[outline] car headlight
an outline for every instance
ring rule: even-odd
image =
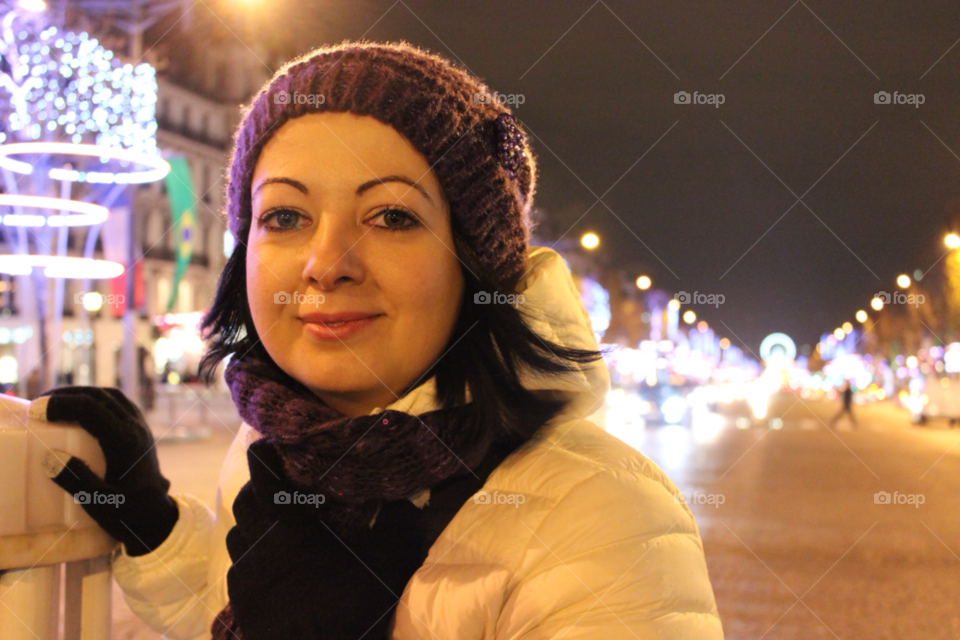
[[[673,424],[678,423],[681,421],[686,410],[686,403],[683,398],[677,396],[673,396],[664,401],[661,407],[661,411],[666,422]]]

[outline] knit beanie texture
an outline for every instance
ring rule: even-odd
[[[314,50],[284,65],[244,109],[234,136],[234,148],[228,172],[227,209],[229,228],[240,243],[246,241],[251,221],[251,181],[261,149],[288,120],[307,114],[328,111],[370,116],[395,129],[420,152],[436,176],[450,208],[451,226],[475,253],[482,268],[499,284],[512,286],[523,272],[530,231],[529,215],[536,186],[536,162],[527,138],[509,110],[480,79],[443,58],[406,43],[347,42]]]

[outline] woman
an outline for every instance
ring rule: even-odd
[[[53,391],[31,404],[33,416],[76,421],[100,438],[107,461],[106,479],[99,480],[78,459],[47,458],[48,473],[68,491],[100,489],[128,495],[122,507],[87,509],[124,547],[113,568],[132,610],[167,638],[498,638],[723,638],[697,527],[674,486],[652,462],[585,419],[601,406],[610,385],[584,308],[564,261],[550,249],[527,247],[536,173],[534,156],[517,122],[479,80],[442,59],[405,44],[346,43],[316,51],[284,66],[253,100],[237,130],[228,186],[228,225],[238,240],[204,324],[213,342],[202,366],[207,375],[229,355],[225,376],[244,421],[222,467],[215,515],[190,495],[168,495],[142,415],[115,390],[66,388]]]

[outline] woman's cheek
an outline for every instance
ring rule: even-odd
[[[404,297],[407,302],[409,316],[415,320],[414,324],[418,333],[422,334],[425,341],[435,343],[436,348],[442,349],[453,327],[459,307],[459,301],[462,288],[462,276],[457,265],[445,260],[417,264],[408,273],[412,276],[406,279],[411,288]]]
[[[282,305],[278,303],[277,296],[283,292],[276,274],[270,273],[265,264],[269,263],[269,256],[264,256],[254,253],[257,247],[251,247],[251,253],[252,259],[247,262],[247,285],[248,297],[252,316],[259,333],[262,329],[259,325],[273,322],[281,316]],[[293,294],[291,290],[288,294]]]

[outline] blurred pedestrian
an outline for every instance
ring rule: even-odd
[[[835,415],[830,424],[831,428],[835,426],[841,417],[847,416],[853,427],[857,427],[857,421],[852,409],[854,393],[851,383],[849,380],[845,381],[841,392],[842,406],[841,410]]]

